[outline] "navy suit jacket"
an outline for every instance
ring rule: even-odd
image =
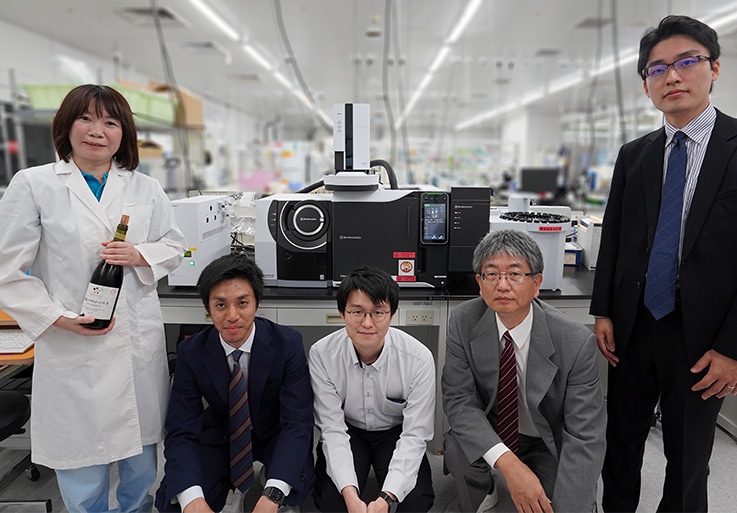
[[[210,508],[221,511],[230,488],[228,388],[231,372],[216,328],[210,327],[180,343],[166,423],[165,452],[165,475],[157,493],[156,506],[161,512],[173,509],[170,504],[177,494],[194,485],[201,485]],[[253,427],[252,432],[253,458],[266,466],[268,478],[280,479],[293,487],[284,504],[299,505],[310,492],[314,479],[314,462],[312,453],[313,417],[313,397],[301,333],[262,318],[255,318],[256,332],[251,352],[248,372],[249,404]]]
[[[691,366],[710,349],[737,360],[737,120],[717,111],[717,116],[698,179],[684,231],[679,277],[684,332],[688,362]],[[617,355],[623,355],[631,336],[644,287],[648,260],[656,229],[662,188],[665,144],[665,132],[663,127],[623,146],[616,163],[605,214],[590,311],[592,315],[610,317],[613,322]]]

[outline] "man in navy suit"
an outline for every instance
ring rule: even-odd
[[[282,504],[298,506],[311,491],[314,478],[314,462],[312,453],[313,415],[313,397],[302,339],[299,332],[255,316],[263,294],[263,272],[246,256],[226,255],[209,264],[198,279],[198,291],[214,325],[180,343],[165,429],[165,475],[157,494],[156,506],[161,511],[207,512],[223,510],[229,492],[233,487],[230,470],[228,389],[233,365],[240,363],[248,383],[248,399],[252,424],[251,438],[253,460],[262,462],[266,470],[266,481],[263,494],[254,508],[255,512],[275,513]],[[232,354],[237,349],[244,351],[238,363],[234,361]]]
[[[662,412],[663,445],[667,463],[662,498],[657,511],[707,511],[707,476],[717,417],[724,397],[735,393],[737,382],[737,120],[716,110],[710,102],[710,92],[720,73],[720,47],[716,32],[701,22],[685,16],[668,16],[640,39],[638,68],[646,94],[665,117],[665,126],[624,145],[617,158],[605,214],[590,311],[596,317],[595,328],[599,350],[609,362],[607,448],[603,471],[603,510],[617,512],[636,511],[639,499],[642,457],[656,403]],[[667,225],[674,228],[671,265],[650,256],[662,254],[667,245],[656,244]],[[668,196],[670,176],[679,177],[684,185]],[[667,290],[667,301],[652,301],[659,290]],[[664,207],[674,203],[662,198],[675,198],[678,203],[667,215]],[[668,277],[668,287],[654,287],[663,275]],[[675,212],[681,219],[670,223],[660,222],[672,218]]]

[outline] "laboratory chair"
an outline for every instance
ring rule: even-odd
[[[31,407],[29,399],[22,392],[0,390],[0,443],[13,435],[20,433],[30,417]],[[31,461],[30,451],[22,460],[0,478],[0,495],[21,473],[26,472],[30,481],[36,481],[40,476],[39,470]],[[36,505],[46,509],[35,508],[34,511],[52,512],[52,504],[51,499],[37,500],[0,500],[0,511],[21,511],[21,507]]]

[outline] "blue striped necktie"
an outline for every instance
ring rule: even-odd
[[[497,433],[503,442],[512,452],[517,453],[519,440],[518,425],[518,388],[516,362],[513,340],[508,330],[503,335],[505,345],[500,358],[499,384],[497,396]]]
[[[656,320],[661,319],[675,309],[676,282],[679,264],[679,251],[687,157],[685,140],[686,136],[681,130],[674,135],[672,148],[668,160],[666,178],[663,187],[657,226],[647,270],[644,301],[646,306]]]
[[[247,383],[242,369],[239,360],[243,352],[236,349],[232,354],[234,362],[229,388],[230,443],[230,460],[231,478],[233,485],[243,493],[253,484],[253,467],[251,433],[252,428],[248,400]]]

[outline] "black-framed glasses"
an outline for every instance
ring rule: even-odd
[[[676,71],[680,74],[689,72],[691,70],[701,61],[707,61],[711,62],[711,58],[703,55],[694,55],[685,57],[668,64],[655,64],[645,68],[642,73],[643,78],[655,79],[665,76],[669,67],[673,66]]]
[[[511,272],[502,273],[496,272],[484,272],[480,273],[481,280],[491,285],[496,285],[500,280],[503,275],[511,285],[518,285],[522,284],[526,277],[538,274],[533,272],[522,273],[522,272],[513,271]]]
[[[376,310],[367,312],[360,310],[356,310],[352,311],[344,311],[349,317],[352,320],[356,322],[362,322],[367,314],[375,321],[378,322],[384,321],[391,312],[387,311]]]

